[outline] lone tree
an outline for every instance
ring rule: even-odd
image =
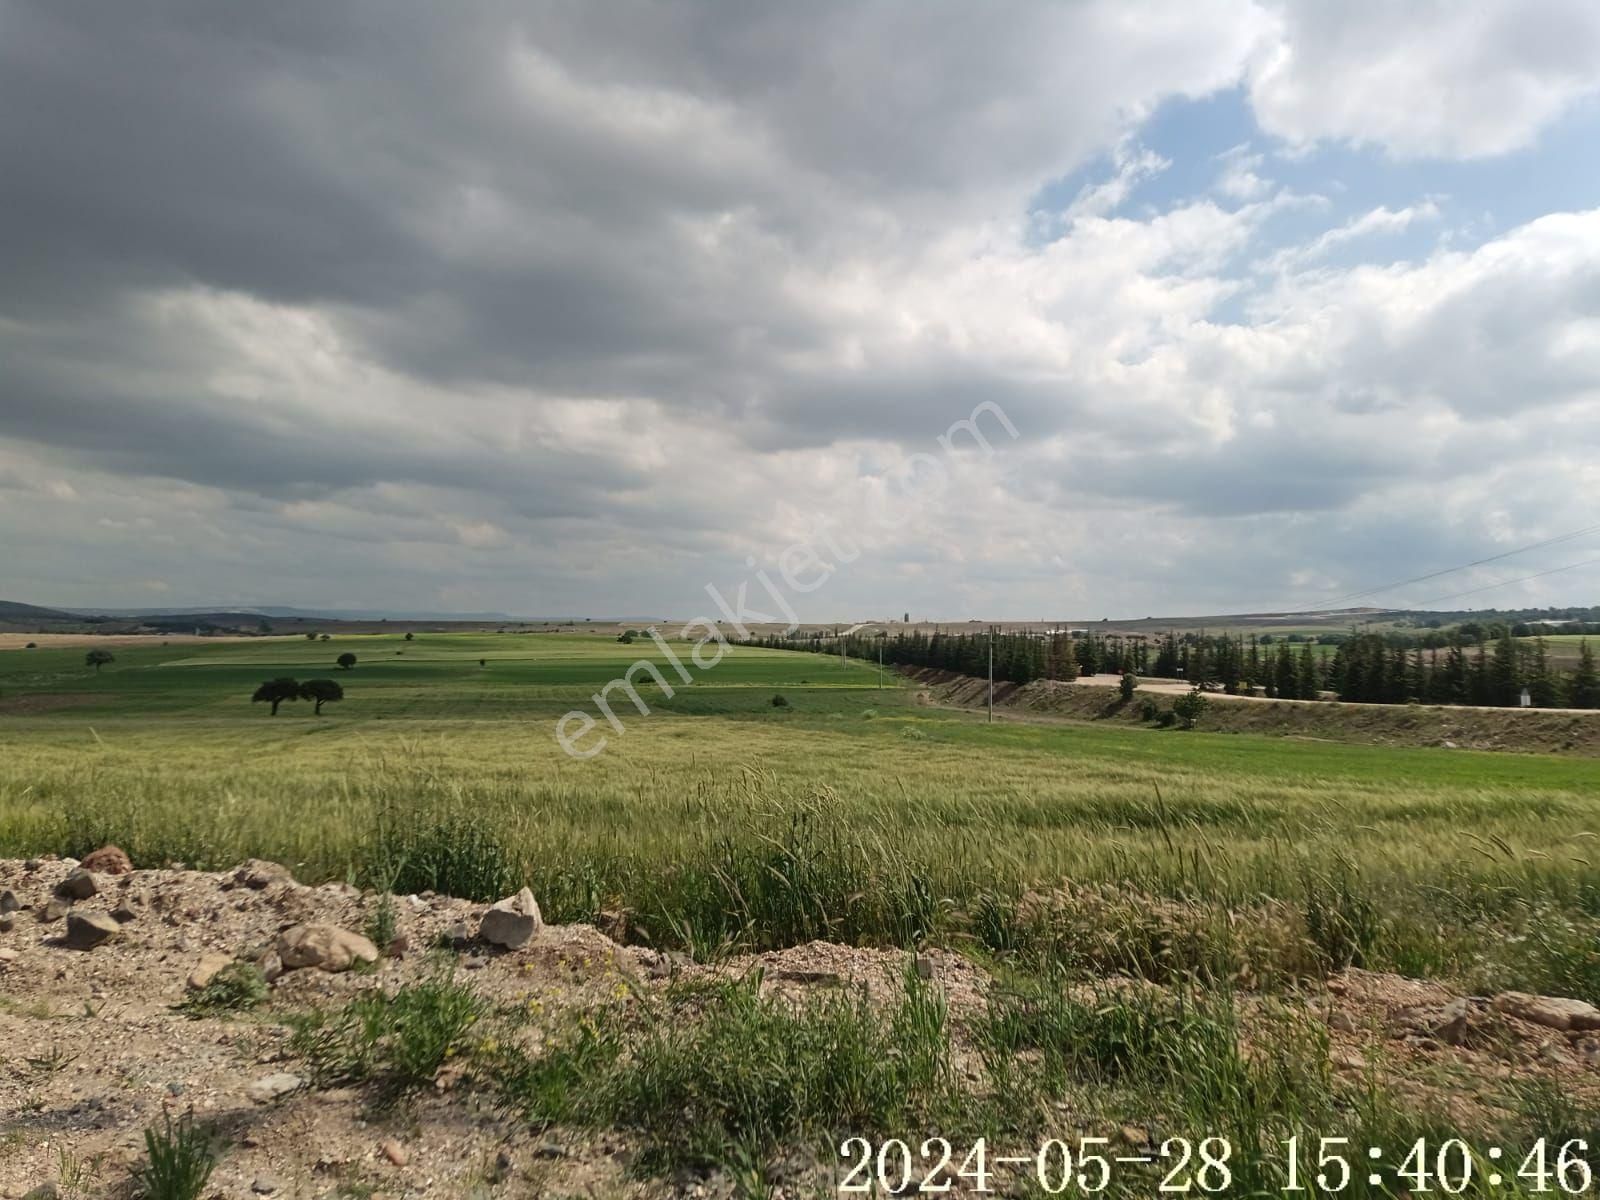
[[[350,670],[355,666],[358,660],[356,654],[349,652],[344,652],[338,656],[336,661],[338,666],[344,670]]]
[[[1138,685],[1138,678],[1132,671],[1123,673],[1119,685],[1120,698],[1125,702],[1132,700]]]
[[[280,677],[265,682],[258,687],[252,697],[252,702],[268,702],[271,706],[270,715],[275,716],[281,703],[285,701],[294,701],[301,698],[301,684],[293,677]]]
[[[109,651],[102,649],[94,649],[87,652],[85,659],[86,665],[93,667],[97,674],[102,666],[115,661],[114,655]]]
[[[1173,704],[1173,711],[1182,723],[1182,728],[1192,730],[1199,718],[1208,706],[1208,701],[1205,695],[1197,688],[1179,697]]]
[[[314,702],[314,715],[320,715],[323,703],[341,701],[344,696],[342,686],[336,681],[329,679],[313,679],[302,683],[299,688],[299,697]]]
[[[414,632],[408,631],[404,636],[405,641],[409,642],[414,640]]]

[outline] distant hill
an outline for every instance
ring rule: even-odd
[[[0,601],[0,621],[32,622],[53,621],[73,622],[79,620],[78,616],[70,612],[14,602]]]
[[[516,622],[534,620],[498,612],[444,612],[365,609],[313,609],[268,605],[196,606],[192,607],[126,608],[83,608],[67,610],[77,617],[196,617],[239,616],[305,620],[364,621],[386,620],[399,621]]]

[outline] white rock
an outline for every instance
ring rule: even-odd
[[[1600,1029],[1600,1010],[1593,1005],[1576,999],[1540,996],[1518,992],[1505,992],[1496,996],[1491,1003],[1495,1009],[1526,1021],[1557,1030],[1586,1031]]]
[[[286,971],[311,966],[329,972],[347,971],[356,961],[371,963],[378,961],[379,952],[372,942],[363,936],[330,924],[314,923],[293,926],[279,935],[275,950]]]
[[[250,1099],[257,1103],[269,1103],[299,1089],[302,1085],[302,1080],[297,1076],[286,1073],[276,1073],[257,1080],[250,1084],[246,1090]]]
[[[542,929],[543,923],[538,905],[529,888],[524,887],[515,895],[496,902],[485,914],[480,924],[479,935],[486,942],[508,948],[517,948],[527,943]]]
[[[204,954],[188,976],[186,982],[187,987],[192,990],[200,990],[207,986],[219,971],[228,965],[232,960],[230,956],[217,952],[209,952]]]

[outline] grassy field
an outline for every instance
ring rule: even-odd
[[[1099,726],[988,725],[968,714],[918,705],[913,691],[865,664],[781,651],[738,649],[669,700],[652,692],[648,718],[617,699],[625,730],[591,761],[569,759],[553,739],[553,723],[653,646],[571,636],[441,636],[126,648],[98,675],[73,651],[6,651],[0,664],[0,853],[77,850],[114,839],[141,861],[223,866],[251,854],[288,860],[309,876],[366,879],[436,827],[470,822],[489,832],[559,918],[627,911],[639,936],[711,951],[721,943],[768,945],[821,933],[888,942],[970,925],[974,906],[1060,886],[1104,885],[1209,905],[1304,904],[1322,887],[1344,891],[1379,914],[1365,957],[1437,971],[1481,970],[1482,919],[1525,925],[1546,905],[1584,921],[1600,914],[1600,765],[1588,759],[1393,748]],[[348,697],[314,718],[308,704],[287,704],[276,718],[248,698],[258,681],[280,674],[339,677]],[[789,896],[760,884],[774,854],[795,877]],[[759,880],[754,893],[726,894],[740,870]],[[353,671],[323,670],[347,650],[360,659]]]
[[[113,840],[144,866],[172,860],[215,869],[254,855],[291,863],[299,877],[493,898],[526,880],[551,919],[593,921],[626,940],[688,951],[703,960],[823,938],[865,946],[953,946],[1030,987],[1123,974],[1224,998],[1236,987],[1282,994],[1351,964],[1442,980],[1476,992],[1513,988],[1600,1000],[1600,764],[1589,758],[1354,745],[1129,726],[1004,723],[920,703],[917,690],[864,664],[783,651],[739,649],[667,700],[646,688],[653,712],[640,717],[618,698],[625,731],[587,762],[567,757],[553,738],[554,721],[654,647],[595,637],[509,634],[126,647],[97,675],[76,649],[0,650],[0,856],[82,852]],[[996,1078],[1020,1040],[1073,1057],[1082,1038],[1133,1036],[1103,1029],[1104,1011],[1035,999],[994,1015],[988,1069]],[[347,696],[317,718],[303,702],[272,716],[248,697],[260,681],[281,674],[338,678]],[[804,1020],[860,1021],[844,1011],[790,1020],[732,992],[721,999],[733,1037],[813,1037]],[[1182,1072],[1147,1062],[1171,1090],[1147,1104],[1198,1105]],[[1125,1017],[1171,1030],[1169,1016],[1127,1010]],[[348,650],[360,660],[351,672],[333,665]],[[705,1058],[694,1044],[678,1066]]]

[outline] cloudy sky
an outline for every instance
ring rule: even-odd
[[[806,618],[1129,616],[1306,607],[1600,523],[1600,8],[1590,0],[1393,4],[1377,0],[806,3],[193,3],[0,0],[0,599],[59,605],[271,604],[694,616],[710,582],[727,591],[826,529],[855,560],[808,573],[794,604]],[[1400,605],[1485,587],[1449,606],[1600,602],[1600,564],[1491,589],[1498,582],[1600,557],[1596,534],[1373,598]],[[985,401],[1002,409],[1018,436],[989,423],[993,454],[943,433]]]

